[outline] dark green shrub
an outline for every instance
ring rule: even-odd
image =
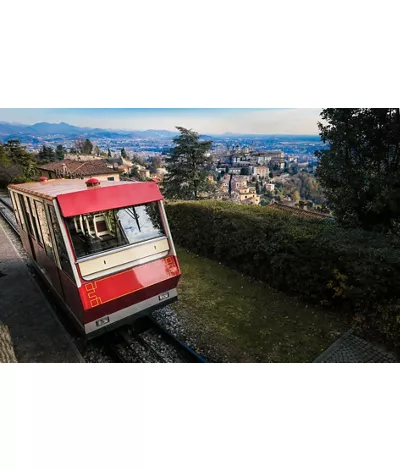
[[[242,206],[235,204],[213,201],[167,203],[167,211],[174,239],[180,245],[203,256],[215,259],[252,277],[268,283],[276,288],[299,295],[308,300],[339,309],[345,313],[351,313],[359,324],[383,335],[391,341],[400,345],[399,281],[400,277],[400,242],[394,238],[361,230],[348,230],[322,220],[304,220],[270,207]]]

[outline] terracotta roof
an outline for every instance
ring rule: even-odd
[[[66,174],[71,175],[87,176],[91,176],[103,174],[115,173],[119,173],[119,171],[113,168],[108,166],[106,162],[102,160],[80,161],[75,161],[67,159],[56,162],[52,162],[44,165],[37,166],[38,169],[57,172],[61,175],[65,169]]]

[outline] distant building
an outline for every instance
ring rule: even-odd
[[[160,178],[162,178],[169,172],[164,168],[157,168],[155,171],[156,176]]]
[[[272,192],[274,192],[275,188],[275,184],[271,183],[267,184],[266,185],[266,190]]]
[[[75,161],[68,159],[37,166],[41,176],[44,176],[50,179],[61,178],[78,178],[95,177],[101,180],[111,180],[120,181],[120,171],[113,168],[113,165],[107,163],[102,159],[95,159],[84,161]]]
[[[149,179],[150,177],[150,171],[144,167],[142,166],[137,165],[139,175],[143,178],[145,179]]]
[[[241,178],[233,177],[232,180],[231,186],[233,191],[238,191],[242,189],[247,188],[247,179],[245,178]]]
[[[94,155],[74,154],[69,154],[69,152],[66,156],[68,160],[79,161],[88,161],[99,160],[103,158]]]
[[[284,156],[284,152],[283,152],[279,150],[268,150],[270,151],[258,152],[252,154],[252,159],[253,159],[255,163],[262,165],[267,164],[273,160],[282,160],[283,162]]]
[[[297,165],[299,169],[307,168],[308,166],[308,162],[301,162],[303,163],[298,163],[298,165]]]
[[[246,199],[240,203],[247,205],[259,205],[261,199],[259,195],[255,195],[251,197]]]
[[[229,174],[240,175],[241,171],[241,168],[239,167],[235,168],[231,167],[227,169],[227,170]]]
[[[116,156],[118,157],[109,158],[105,159],[106,163],[110,165],[115,169],[113,170],[119,170],[120,173],[126,175],[130,173],[133,166],[132,162],[126,159],[125,159],[121,156]]]
[[[267,177],[269,173],[269,169],[268,166],[260,165],[262,166],[255,166],[253,169],[253,175],[255,176],[257,175],[261,177],[266,178]]]
[[[232,176],[231,187],[231,199],[236,202],[240,204],[258,205],[260,202],[260,196],[257,195],[254,187],[248,187],[248,177],[241,175],[239,176]]]
[[[269,161],[269,166],[271,169],[278,170],[283,170],[285,167],[285,161],[280,159],[271,159],[270,163]]]

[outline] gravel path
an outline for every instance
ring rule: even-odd
[[[228,356],[228,352],[224,351],[218,344],[214,344],[211,340],[203,335],[194,325],[189,322],[185,316],[179,315],[175,309],[171,306],[167,306],[156,311],[151,314],[152,318],[177,338],[184,342],[195,351],[200,354],[210,362],[230,362]]]

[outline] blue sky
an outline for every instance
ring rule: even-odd
[[[221,109],[213,108],[209,109],[169,108],[127,109],[121,108],[111,109],[91,108],[48,109],[42,108],[17,108],[13,109],[0,108],[0,121],[11,121],[29,124],[44,121],[57,123],[64,122],[79,126],[137,130],[154,129],[161,129],[174,130],[175,126],[181,126],[193,129],[202,133],[221,133],[226,132],[284,134],[318,134],[317,123],[319,119],[320,108],[299,108],[239,109],[229,108]]]

